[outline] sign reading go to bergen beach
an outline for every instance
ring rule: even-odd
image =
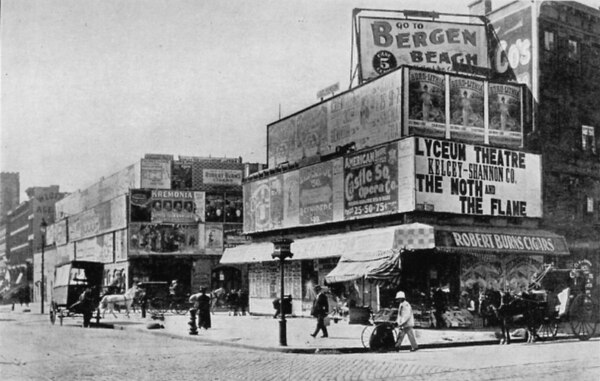
[[[541,164],[539,155],[512,150],[423,137],[408,137],[401,140],[348,154],[344,157],[320,163],[244,184],[244,232],[266,231],[297,226],[311,225],[419,210],[459,214],[520,217],[541,217],[542,211],[541,194]]]
[[[359,19],[359,30],[358,43],[360,55],[359,60],[362,79],[366,81],[403,65],[426,67],[432,69],[447,71],[451,70],[454,64],[462,64],[475,67],[489,67],[486,34],[484,25],[454,23],[437,21],[415,20],[403,18],[361,17]]]

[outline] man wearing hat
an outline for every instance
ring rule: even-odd
[[[324,320],[328,313],[328,301],[327,297],[320,286],[318,284],[314,289],[317,295],[313,303],[311,315],[317,318],[317,325],[315,331],[310,335],[315,338],[321,329],[323,334],[322,337],[324,338],[328,337],[328,332]]]
[[[411,352],[418,350],[418,344],[417,344],[413,329],[414,325],[414,319],[411,305],[406,301],[405,293],[402,291],[398,291],[396,295],[396,299],[400,301],[398,312],[397,323],[400,330],[395,347],[399,350],[405,336],[408,335],[411,346]]]

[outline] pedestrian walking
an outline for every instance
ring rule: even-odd
[[[197,310],[198,320],[198,327],[201,328],[207,329],[211,328],[211,315],[210,311],[211,303],[210,304],[211,299],[209,295],[206,294],[206,287],[202,287],[199,293],[190,296],[189,301],[194,304],[193,309]]]
[[[396,348],[399,350],[405,336],[407,335],[411,344],[411,350],[409,351],[414,351],[418,350],[418,345],[414,333],[414,318],[411,305],[406,300],[405,294],[402,290],[396,293],[396,299],[398,299],[400,303],[399,305],[397,323],[400,330],[396,344]]]
[[[310,335],[315,338],[321,330],[323,334],[322,337],[324,338],[328,337],[327,329],[325,323],[325,318],[328,314],[329,310],[328,301],[327,297],[320,286],[318,284],[315,288],[315,292],[317,295],[313,303],[313,306],[311,311],[311,315],[317,318],[317,323],[315,331]]]

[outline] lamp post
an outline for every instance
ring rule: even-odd
[[[280,309],[279,332],[279,336],[280,346],[287,346],[286,331],[286,324],[284,302],[284,260],[287,258],[292,258],[293,256],[290,249],[293,240],[284,237],[273,240],[272,242],[274,246],[274,251],[272,254],[272,258],[279,259],[280,263],[281,286],[280,293]]]
[[[41,238],[41,276],[40,291],[41,307],[40,311],[42,315],[44,314],[45,294],[45,276],[44,272],[45,272],[44,268],[45,256],[44,254],[45,248],[46,232],[47,226],[45,219],[42,219],[40,226]]]

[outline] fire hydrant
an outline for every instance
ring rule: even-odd
[[[194,307],[189,310],[190,314],[190,320],[188,323],[189,327],[190,325],[189,334],[192,335],[197,335],[198,333],[198,331],[196,321],[196,315],[197,311]]]

